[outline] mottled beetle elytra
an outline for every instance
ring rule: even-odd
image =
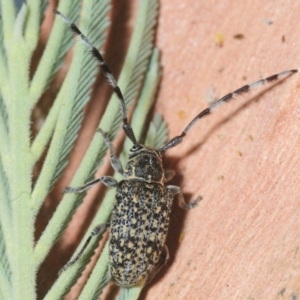
[[[137,285],[143,282],[149,282],[169,258],[168,249],[165,244],[169,223],[170,214],[174,195],[178,195],[180,206],[187,209],[194,207],[199,202],[200,197],[188,204],[185,203],[181,189],[177,186],[165,184],[176,174],[173,170],[167,170],[163,168],[162,156],[165,151],[176,146],[181,143],[188,132],[201,118],[208,115],[221,104],[228,102],[240,95],[248,92],[252,89],[280,79],[298,71],[294,69],[285,71],[244,86],[224,96],[199,113],[187,126],[180,135],[173,138],[158,150],[138,143],[136,139],[132,128],[127,119],[127,111],[122,93],[109,67],[100,53],[72,21],[54,8],[54,13],[60,16],[69,26],[74,33],[80,36],[85,45],[89,48],[92,55],[98,62],[119,100],[123,123],[123,129],[126,135],[131,141],[133,145],[129,153],[129,158],[124,170],[119,158],[115,155],[113,146],[106,133],[99,129],[97,130],[102,136],[109,151],[111,164],[114,170],[122,175],[124,179],[119,182],[112,176],[103,176],[77,188],[67,187],[63,193],[79,193],[88,189],[96,183],[101,182],[107,186],[116,188],[115,200],[110,223],[98,225],[92,232],[79,253],[60,270],[62,272],[79,260],[93,236],[101,234],[109,227],[109,252],[110,274],[115,283],[122,287],[129,287]]]

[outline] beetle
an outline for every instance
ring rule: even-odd
[[[72,21],[60,12],[54,9],[54,13],[60,16],[70,27],[73,32],[78,35],[89,49],[92,55],[98,62],[119,100],[123,123],[122,127],[126,135],[131,141],[133,145],[129,152],[128,161],[124,169],[119,159],[115,154],[113,146],[106,133],[100,129],[96,130],[101,134],[110,153],[110,159],[113,169],[122,175],[124,179],[119,182],[112,176],[102,176],[78,188],[67,187],[63,193],[79,193],[88,189],[96,183],[101,182],[107,186],[116,188],[115,200],[111,218],[109,224],[100,224],[92,232],[79,253],[60,270],[62,272],[79,260],[93,236],[100,235],[109,227],[109,267],[111,275],[116,284],[122,287],[131,287],[144,282],[148,283],[169,259],[168,249],[165,243],[168,231],[170,214],[174,195],[178,195],[180,206],[187,209],[193,208],[199,201],[200,197],[188,204],[185,203],[180,187],[166,184],[176,173],[172,170],[165,170],[163,166],[163,153],[167,150],[176,146],[181,143],[191,128],[202,118],[208,115],[223,103],[229,102],[238,96],[248,92],[252,89],[280,79],[298,71],[294,69],[285,71],[244,86],[226,95],[213,103],[193,118],[180,135],[176,136],[158,149],[146,146],[137,142],[132,128],[127,119],[127,111],[122,93],[109,67],[100,53]]]

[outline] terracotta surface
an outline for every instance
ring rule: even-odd
[[[162,277],[145,293],[145,299],[298,299],[300,295],[300,193],[299,189],[300,145],[300,104],[299,75],[296,74],[279,85],[256,97],[257,93],[245,96],[223,107],[197,125],[186,138],[185,143],[168,152],[170,166],[174,166],[180,175],[177,179],[184,192],[194,198],[200,193],[204,199],[198,207],[188,213],[183,224],[181,212],[176,206],[169,236],[169,245],[173,261]],[[300,61],[299,16],[300,4],[293,1],[175,1],[162,1],[157,45],[162,49],[164,73],[156,109],[166,117],[172,136],[179,133],[193,116],[207,105],[205,95],[208,88],[213,87],[219,97],[257,79],[290,68],[298,68]],[[217,34],[223,35],[223,47],[217,47]],[[185,234],[182,243],[178,242],[178,232]],[[244,34],[244,39],[240,40],[233,38],[237,34]],[[179,111],[184,111],[187,118],[180,118]]]
[[[186,213],[180,209],[175,201],[167,244],[170,250],[171,260],[142,295],[140,299],[298,299],[300,295],[300,195],[299,187],[300,175],[300,131],[300,74],[296,74],[275,86],[269,86],[223,106],[213,114],[199,122],[189,133],[182,144],[166,153],[166,166],[176,170],[177,174],[172,183],[181,186],[186,199],[191,200],[200,195],[204,198],[196,208]],[[163,74],[155,111],[163,114],[170,128],[170,137],[177,136],[197,113],[206,107],[213,96],[220,97],[244,85],[286,69],[297,68],[300,62],[300,1],[246,1],[162,0],[161,4],[157,37],[157,45],[162,51]],[[89,202],[96,193],[92,191],[72,222],[64,239],[68,246],[74,242],[72,236],[84,233],[84,227],[78,228],[91,206]],[[88,108],[92,125],[84,124],[91,137],[96,123],[95,110],[96,102],[92,102]],[[65,186],[71,178],[71,174],[64,177],[61,186]],[[78,142],[76,150],[82,153],[84,146]],[[62,252],[62,246],[53,251]],[[77,165],[75,155],[71,161]],[[75,299],[73,293],[67,299]],[[81,143],[87,136],[81,136]],[[113,59],[111,52],[108,61]]]

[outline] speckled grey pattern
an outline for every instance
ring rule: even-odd
[[[117,189],[115,202],[111,221],[109,243],[110,245],[109,250],[111,274],[116,283],[121,286],[133,286],[146,279],[157,264],[162,253],[168,229],[173,196],[170,192],[165,189],[163,185],[155,183],[148,183],[141,181],[132,179],[132,180],[121,181]]]

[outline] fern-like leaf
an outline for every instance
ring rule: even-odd
[[[155,22],[157,15],[158,5],[157,1],[141,1],[138,13],[135,29],[133,36],[118,83],[124,93],[127,104],[135,98],[140,88],[144,76],[143,73],[149,68],[149,73],[151,78],[150,82],[146,79],[144,88],[155,91],[160,77],[159,55],[157,51],[154,51],[150,66],[149,61],[153,46],[153,38]],[[71,186],[77,186],[88,180],[98,166],[102,156],[107,152],[99,133],[93,140],[72,182]],[[119,126],[121,120],[118,100],[113,96],[100,123],[99,127],[108,132],[110,137],[115,136],[115,131]],[[83,267],[81,263],[74,265],[61,275],[47,295],[49,299],[56,295],[58,290],[62,291],[61,287],[67,284],[70,288],[76,281]],[[107,274],[101,279],[97,270],[98,263],[95,269],[81,294],[79,299],[96,299],[103,289],[96,282],[107,280]],[[109,190],[96,217],[92,222],[91,227],[106,222],[110,215],[113,203],[114,191]],[[148,111],[154,98],[155,92],[148,93],[148,97],[144,97],[143,104],[140,105],[148,108],[146,112],[135,116],[140,120],[140,127],[134,128],[136,136],[141,136]],[[76,195],[66,194],[58,209],[53,217],[53,222],[59,212],[68,212],[72,211],[70,201],[77,201]],[[90,247],[86,250],[81,262],[86,263],[97,246],[99,239],[96,237],[91,243]],[[101,270],[108,269],[108,259],[101,256],[99,266]],[[151,28],[147,27],[147,23],[151,25]],[[91,232],[89,228],[87,235]],[[46,235],[40,239],[45,239]],[[153,19],[150,22],[148,18]],[[152,85],[151,89],[148,85]],[[141,103],[139,99],[138,105]],[[152,36],[148,33],[151,32]]]

